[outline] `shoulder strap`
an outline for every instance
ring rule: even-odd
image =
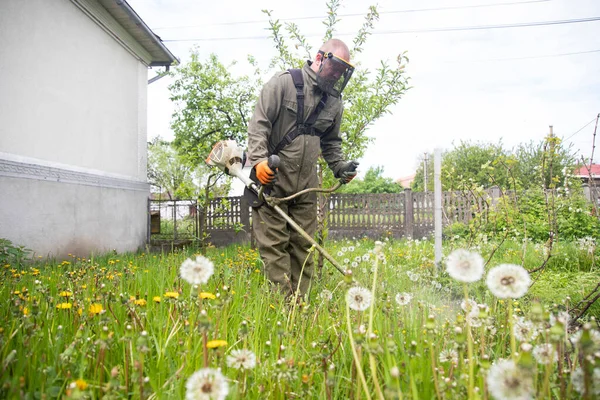
[[[304,91],[303,93],[304,82],[302,72],[302,70],[298,69],[288,69],[293,81],[294,85],[296,89],[297,105],[297,120],[296,125],[297,127],[302,125],[304,121]]]
[[[325,106],[329,96],[324,92],[317,106],[304,122],[304,83],[301,69],[288,69],[294,83],[296,89],[297,105],[297,118],[295,128],[288,132],[282,140],[276,146],[272,154],[277,154],[285,147],[300,135],[304,134],[317,135],[321,133],[314,129],[313,126],[322,110]]]

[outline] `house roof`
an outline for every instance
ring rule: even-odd
[[[139,60],[150,67],[171,66],[175,61],[179,61],[163,43],[160,37],[156,35],[125,0],[71,0],[72,2],[126,49]]]
[[[600,177],[600,164],[591,164],[590,166],[586,166],[581,167],[574,172],[574,175],[580,177],[589,177],[591,173],[591,175],[595,178],[596,177]]]
[[[129,36],[143,48],[143,54],[137,54],[150,66],[169,66],[178,60],[163,43],[160,37],[153,33],[152,31],[125,0],[96,0],[105,10],[126,32],[125,36]],[[111,30],[116,36],[123,36],[110,27],[110,23],[106,18],[102,18],[103,12],[98,12],[97,8],[90,5],[90,0],[75,0],[79,5],[95,15],[97,20],[101,20],[100,24]]]
[[[406,188],[410,188],[412,182],[414,181],[416,174],[412,174],[407,176],[399,178],[396,181],[396,183],[400,184],[402,187]]]

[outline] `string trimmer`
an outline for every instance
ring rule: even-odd
[[[310,192],[330,193],[338,189],[342,185],[339,183],[329,189],[312,188],[303,190],[299,192],[284,198],[278,198],[270,196],[264,192],[265,187],[254,182],[248,177],[243,174],[242,170],[245,159],[243,149],[239,147],[235,141],[231,140],[217,142],[206,160],[207,165],[216,166],[227,174],[236,177],[242,181],[246,186],[250,190],[287,221],[289,225],[307,240],[340,272],[345,275],[346,273],[342,266],[321,246],[278,206],[280,203],[289,201],[303,194]],[[268,166],[273,172],[279,167],[280,161],[278,155],[271,155],[268,160]]]

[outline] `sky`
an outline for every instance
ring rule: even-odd
[[[375,140],[360,161],[359,178],[370,166],[384,166],[384,176],[397,179],[414,173],[424,153],[433,154],[435,148],[448,150],[461,141],[502,144],[509,150],[522,143],[542,141],[553,125],[554,134],[572,144],[574,152],[587,158],[591,157],[595,120],[600,111],[600,21],[489,29],[478,27],[600,18],[600,0],[379,0],[377,4],[380,15],[362,53],[357,58],[360,68],[375,69],[382,60],[394,61],[399,53],[406,51],[410,61],[406,68],[411,87],[387,115],[369,126],[367,134]],[[196,45],[202,60],[214,52],[224,64],[236,60],[240,75],[252,73],[244,61],[250,53],[266,68],[276,52],[268,37],[268,18],[261,10],[271,10],[274,18],[296,23],[315,51],[321,45],[327,8],[325,0],[305,0],[298,2],[279,0],[225,0],[208,2],[204,0],[127,0],[130,5],[182,63],[189,60],[190,50]],[[170,123],[175,107],[169,99],[170,76],[148,85],[148,138],[173,139]],[[340,0],[340,22],[334,35],[351,44],[372,2],[361,0]],[[594,160],[600,162],[600,149],[595,149]],[[150,78],[157,71],[149,71]]]

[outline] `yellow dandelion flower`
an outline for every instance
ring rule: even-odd
[[[272,304],[270,304],[270,308],[275,309],[275,306]]]
[[[88,386],[88,385],[84,380],[80,378],[75,381],[75,384],[78,389],[83,391],[84,389],[85,391]]]
[[[137,299],[139,300],[135,300],[135,305],[141,306],[143,306],[141,307],[146,306],[147,302],[145,299]]]
[[[208,292],[201,292],[199,295],[200,298],[203,299],[214,299],[217,297],[213,294]]]
[[[81,308],[78,308],[77,312],[79,316],[81,316],[83,312],[83,308],[79,307]]]
[[[131,301],[135,301],[136,299],[136,297],[134,296],[130,296],[129,300]]]
[[[81,286],[82,289],[86,289],[87,287],[88,286],[84,284],[82,285]]]
[[[62,297],[69,297],[73,295],[73,293],[69,291],[63,291],[59,293],[59,296]]]
[[[227,341],[223,340],[212,340],[207,342],[207,348],[213,349],[215,348],[222,347],[227,345]]]
[[[169,298],[177,299],[179,297],[179,293],[177,292],[166,292],[164,296],[164,297]]]
[[[94,303],[90,305],[89,309],[89,313],[93,315],[99,314],[103,311],[103,307],[101,304],[97,303]]]
[[[260,269],[255,269],[255,273],[260,273]]]
[[[15,295],[20,295],[21,293],[21,291],[17,290],[16,290],[12,293]]]
[[[61,303],[57,305],[56,308],[61,309],[70,309],[72,308],[72,304],[70,303]]]
[[[161,302],[161,297],[159,296],[154,296],[153,299],[154,302],[159,303]]]
[[[29,309],[26,307],[24,307],[22,311],[23,311],[23,315],[27,316],[28,314],[29,316]]]

